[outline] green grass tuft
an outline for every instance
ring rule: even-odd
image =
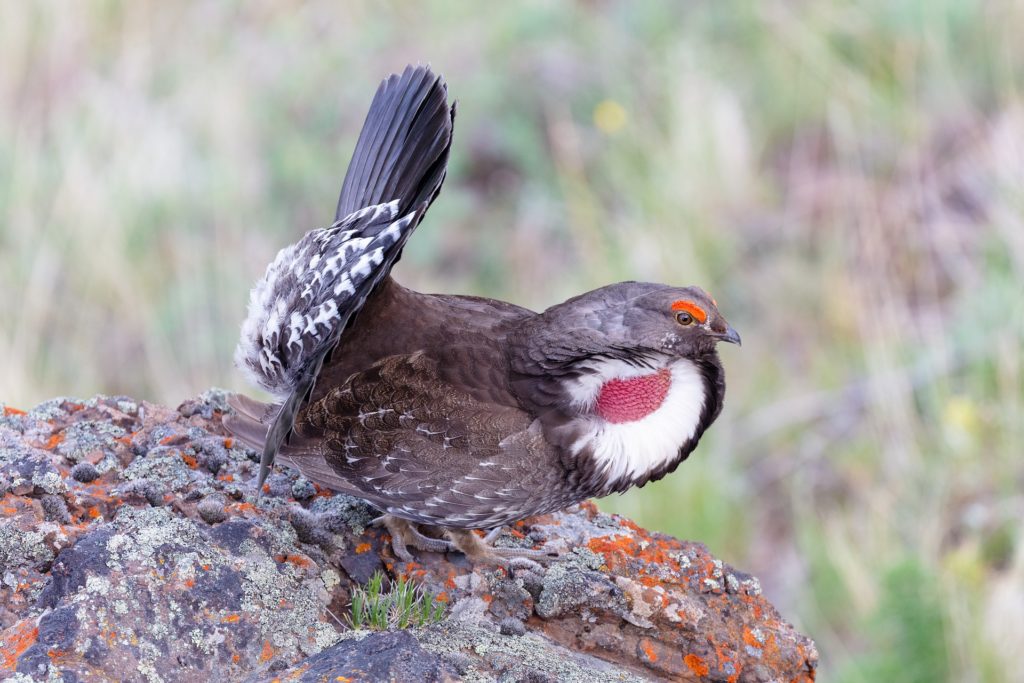
[[[378,570],[370,579],[365,587],[354,587],[351,600],[351,609],[348,619],[352,629],[391,630],[419,627],[439,623],[445,616],[445,604],[437,600],[433,594],[422,587],[401,577],[392,582],[388,591],[384,590],[385,575]]]

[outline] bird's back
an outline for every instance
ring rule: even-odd
[[[421,353],[439,363],[444,380],[482,401],[512,407],[518,406],[518,400],[510,389],[507,352],[507,336],[524,321],[537,316],[532,311],[506,302],[479,297],[419,293],[403,287],[389,277],[371,296],[322,369],[309,404],[316,404],[331,388],[344,384],[353,374],[365,371],[386,358]],[[301,432],[303,419],[300,413],[297,423]]]

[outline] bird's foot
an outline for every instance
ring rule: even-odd
[[[411,562],[415,560],[406,547],[410,545],[419,550],[430,552],[445,553],[456,549],[452,543],[443,539],[429,537],[420,532],[413,523],[393,515],[385,514],[373,520],[371,525],[385,527],[391,536],[393,552],[398,559],[404,562]]]
[[[411,546],[421,551],[441,553],[458,551],[464,553],[472,563],[492,564],[514,568],[542,569],[541,563],[552,561],[557,558],[557,553],[550,551],[511,547],[496,547],[491,544],[500,536],[501,527],[490,531],[483,539],[472,531],[464,529],[444,529],[447,540],[424,535],[412,522],[386,513],[372,521],[373,526],[384,526],[391,535],[393,552],[398,559],[404,562],[415,561],[407,546]]]
[[[541,549],[537,550],[525,548],[509,547],[496,547],[491,544],[500,534],[500,527],[488,533],[483,539],[470,530],[460,529],[447,529],[446,534],[455,548],[464,553],[471,562],[493,564],[515,568],[524,568],[542,570],[542,563],[557,560],[557,553]]]

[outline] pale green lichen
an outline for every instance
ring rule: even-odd
[[[107,421],[97,420],[84,420],[70,425],[63,432],[63,440],[57,448],[58,452],[73,463],[81,461],[87,454],[97,451],[112,452],[117,446],[116,439],[127,435],[124,429]]]
[[[146,479],[160,482],[161,485],[175,491],[185,488],[193,480],[192,471],[183,460],[179,451],[161,446],[159,453],[156,448],[145,457],[136,458],[123,472],[123,477],[128,480],[137,480]]]
[[[120,411],[128,415],[136,415],[139,407],[137,403],[131,400],[118,400],[116,404]]]
[[[722,586],[720,582],[714,579],[710,578],[703,578],[702,585],[706,592],[721,593],[723,590]]]
[[[42,473],[34,473],[32,481],[33,485],[47,493],[57,495],[66,492],[68,488],[66,483],[58,473],[53,471]]]
[[[330,593],[341,583],[341,578],[339,573],[332,568],[326,568],[321,573],[321,579],[326,590]]]
[[[299,649],[306,654],[314,654],[337,642],[340,633],[320,618],[328,602],[327,592],[323,585],[310,582],[305,570],[290,563],[279,564],[258,544],[247,538],[240,546],[240,553],[248,557],[243,572],[243,596],[242,609],[253,616],[259,627],[261,636],[279,648]],[[260,524],[268,533],[272,553],[285,555],[294,551],[297,538],[289,526],[279,522],[267,520]]]
[[[152,643],[144,640],[139,642],[138,648],[141,656],[141,660],[137,666],[137,670],[151,683],[163,683],[163,678],[159,675],[156,665],[157,660],[162,656],[159,647]]]
[[[536,605],[537,614],[543,618],[550,618],[564,614],[571,610],[586,604],[590,599],[595,588],[606,582],[605,576],[596,571],[603,563],[603,559],[597,554],[585,548],[576,548],[547,570],[543,579],[541,592]],[[617,606],[624,609],[626,604],[622,604]]]
[[[201,403],[206,404],[216,410],[226,413],[232,410],[228,402],[228,398],[232,393],[222,388],[212,387],[201,393],[198,398]]]
[[[361,536],[369,525],[380,513],[366,502],[359,499],[342,494],[337,494],[333,496],[315,499],[309,508],[310,512],[316,515],[319,523],[327,530],[333,533],[350,532],[355,536]]]
[[[684,570],[690,568],[692,561],[688,554],[682,551],[677,551],[668,553],[668,557],[678,563],[679,567]]]
[[[33,419],[45,421],[50,421],[67,413],[62,406],[66,403],[83,403],[80,400],[67,397],[57,397],[43,402],[31,409],[28,414]]]
[[[45,536],[40,530],[32,530],[26,531],[18,528],[11,522],[4,520],[0,522],[0,572],[5,572],[19,568],[33,566],[52,561],[54,557],[53,551],[45,542]]]
[[[507,636],[485,627],[449,620],[438,625],[416,631],[417,639],[426,650],[440,656],[458,669],[463,681],[494,681],[497,673],[501,680],[526,680],[532,677],[545,677],[567,683],[615,683],[644,680],[634,672],[622,670],[610,664],[584,654],[572,652],[537,635]]]
[[[85,592],[103,596],[107,595],[111,587],[111,583],[107,578],[90,574],[86,579],[85,586]]]
[[[12,674],[12,675],[5,679],[5,683],[36,683],[35,678],[23,673],[17,672]]]

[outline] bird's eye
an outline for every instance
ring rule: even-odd
[[[691,325],[694,319],[692,315],[685,311],[678,311],[675,316],[677,321],[680,325],[687,326]]]

